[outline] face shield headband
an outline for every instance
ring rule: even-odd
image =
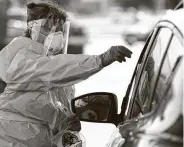
[[[59,54],[65,54],[67,53],[68,43],[69,34],[70,26],[70,21],[67,20],[64,24],[64,30],[63,32],[61,31],[56,32],[57,25],[59,25],[59,23],[58,22],[56,26],[53,26],[50,32],[47,36],[40,32],[41,28],[46,24],[46,19],[42,19],[38,20],[32,21],[28,23],[28,28],[32,29],[31,30],[31,36],[32,40],[38,41],[39,39],[39,37],[44,37],[44,46],[45,52],[47,56],[51,56]]]

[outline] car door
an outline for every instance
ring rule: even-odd
[[[128,91],[123,101],[122,106],[122,112],[121,121],[123,118],[122,124],[119,125],[120,132],[122,137],[126,139],[127,135],[129,134],[128,132],[135,129],[137,125],[138,116],[140,116],[144,115],[149,112],[149,110],[150,106],[146,108],[146,103],[150,102],[151,93],[156,82],[156,78],[159,72],[160,66],[165,52],[167,48],[167,46],[170,41],[172,34],[171,30],[170,29],[163,27],[165,28],[155,28],[152,35],[149,38],[141,54],[135,70],[130,84],[129,85]],[[114,143],[115,139],[111,139],[114,141],[110,141]],[[128,105],[126,105],[126,101],[128,101]],[[125,111],[125,116],[124,114],[123,110],[124,111]],[[126,107],[126,110],[123,108]],[[165,38],[163,39],[160,38]]]
[[[155,113],[153,118],[152,123],[146,130],[148,132],[152,132],[160,134],[162,132],[166,133],[166,132],[171,135],[174,135],[178,140],[182,140],[183,134],[183,100],[183,66],[184,46],[183,37],[179,30],[174,26],[173,25],[172,33],[172,37],[169,42],[167,50],[165,51],[164,58],[162,61],[160,68],[159,73],[156,80],[156,84],[153,91],[152,98],[151,102],[155,100],[157,100],[155,105],[152,105],[152,107],[150,107],[150,110],[154,109],[156,104],[160,105],[156,108],[156,113]]]
[[[183,38],[182,34],[172,23],[166,22],[168,23],[158,25],[160,31],[164,29],[165,33],[170,32],[169,39],[166,45],[166,49],[164,45],[160,53],[161,57],[161,61],[159,61],[159,58],[155,58],[154,53],[157,53],[151,50],[149,54],[144,56],[145,58],[147,55],[147,60],[144,65],[148,65],[150,58],[157,59],[158,66],[158,70],[155,66],[156,62],[154,62],[153,71],[157,71],[156,75],[154,80],[147,80],[146,75],[140,74],[139,80],[143,79],[144,82],[140,81],[137,86],[137,90],[138,96],[139,92],[148,88],[151,89],[150,93],[151,93],[147,100],[149,100],[149,107],[148,111],[144,112],[144,107],[141,107],[142,111],[143,117],[129,120],[124,123],[120,128],[120,132],[122,137],[126,139],[125,143],[120,147],[145,147],[149,146],[151,147],[156,145],[159,146],[166,146],[170,147],[177,146],[181,146],[183,142],[183,107],[183,62],[184,49]],[[144,66],[138,71],[143,73],[147,72],[149,78],[149,73]],[[153,82],[154,86],[152,88],[147,82]],[[163,37],[161,34],[161,41],[165,39],[165,34]],[[152,42],[158,44],[159,41],[157,39]],[[157,45],[153,47],[158,51]],[[166,135],[167,133],[167,137],[162,137]],[[146,86],[143,85],[146,83]],[[148,113],[151,111],[152,113]]]

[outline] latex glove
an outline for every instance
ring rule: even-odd
[[[64,120],[62,122],[62,123],[61,127],[59,131],[55,133],[52,139],[53,143],[58,145],[54,146],[54,145],[51,147],[59,147],[63,146],[63,138],[62,134],[66,131],[70,131],[70,132],[74,133],[75,136],[79,138],[80,138],[79,135],[78,131],[79,133],[81,129],[81,124],[79,118],[78,119],[77,115],[73,114],[68,115],[65,119],[64,117]]]
[[[104,67],[107,66],[116,61],[121,62],[123,61],[126,62],[126,57],[131,58],[131,56],[132,52],[130,50],[123,46],[112,46],[111,48],[104,53],[100,55],[100,57],[102,60],[102,64]]]
[[[79,132],[81,129],[81,124],[79,118],[78,119],[77,115],[73,114],[69,116],[64,120],[65,125],[67,126],[67,130],[75,131]]]

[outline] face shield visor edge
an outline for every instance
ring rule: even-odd
[[[32,29],[31,30],[31,36],[32,40],[37,41],[38,41],[40,37],[44,38],[44,46],[45,52],[47,56],[53,56],[59,54],[65,54],[67,53],[68,43],[70,27],[70,21],[68,20],[64,23],[64,27],[63,32],[61,31],[56,31],[57,26],[60,23],[57,23],[57,25],[53,26],[50,32],[47,36],[42,33],[41,32],[41,27],[43,27],[46,23],[46,19],[39,19],[41,20],[36,20],[28,22],[28,28]]]

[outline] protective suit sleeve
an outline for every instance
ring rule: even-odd
[[[36,54],[25,50],[21,50],[15,57],[11,63],[8,69],[7,74],[9,80],[7,81],[12,84],[10,84],[12,89],[21,90],[37,90],[42,89],[46,87],[48,88],[57,87],[62,87],[72,85],[77,83],[88,78],[90,76],[94,74],[102,69],[102,62],[99,56],[79,55],[63,54],[52,57],[54,58],[49,58],[49,57]],[[31,82],[33,86],[30,86]]]

